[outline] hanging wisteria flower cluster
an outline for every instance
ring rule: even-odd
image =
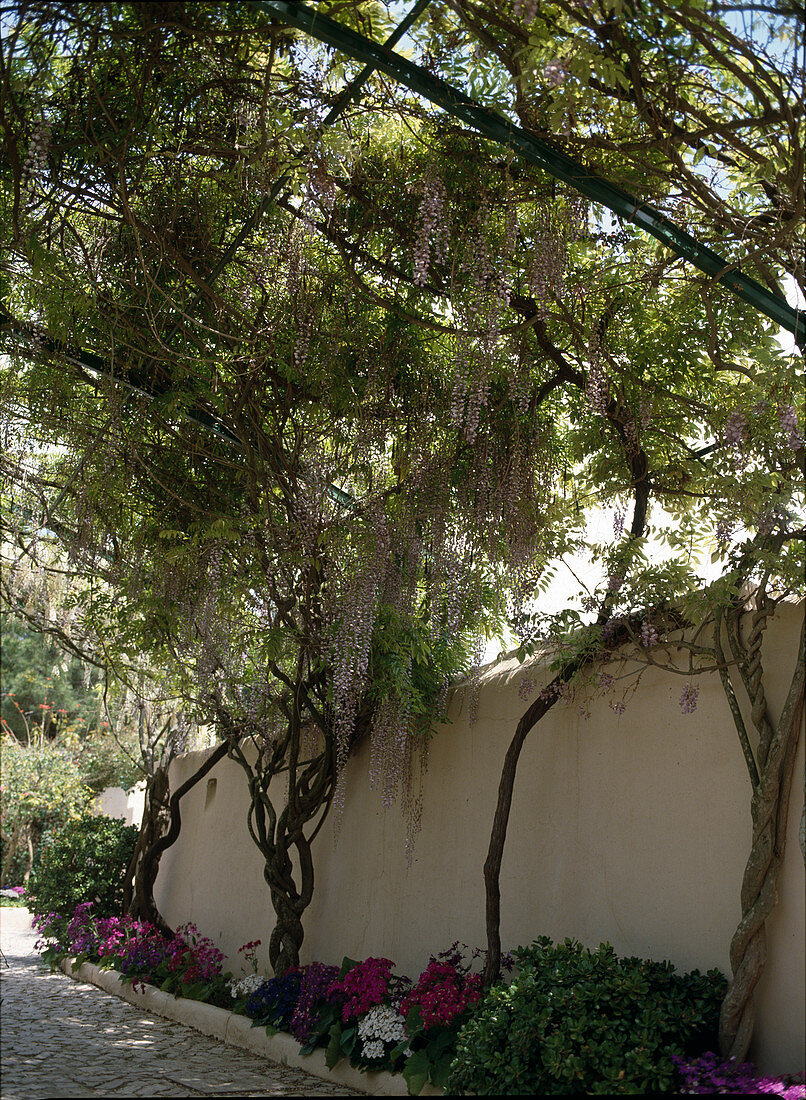
[[[680,706],[683,714],[693,714],[696,710],[700,689],[698,685],[687,682],[680,697]]]
[[[539,0],[513,0],[513,15],[517,18],[521,18],[528,24],[532,23],[536,17],[539,6]]]
[[[786,435],[787,445],[794,451],[798,451],[804,447],[804,437],[798,430],[798,425],[796,412],[794,406],[789,405],[779,407],[778,413],[781,430]]]
[[[431,170],[420,182],[417,188],[421,195],[421,200],[416,223],[412,255],[415,285],[424,286],[432,263],[441,264],[445,262],[450,241],[450,224],[447,209],[447,194],[444,182]]]
[[[726,422],[723,435],[725,442],[739,454],[743,454],[745,449],[746,441],[747,420],[745,414],[740,410],[734,410],[729,416]]]
[[[29,195],[34,189],[36,178],[46,169],[48,152],[50,147],[52,126],[46,119],[37,124],[31,139],[22,170],[22,190]]]
[[[350,577],[344,578],[337,606],[330,611],[337,625],[330,651],[338,769],[342,769],[347,759],[359,703],[366,685],[372,636],[376,621],[379,597],[386,569],[389,547],[389,534],[386,518],[380,506],[367,511],[368,528],[361,545],[361,553]]]

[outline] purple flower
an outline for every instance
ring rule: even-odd
[[[728,546],[733,528],[733,522],[724,519],[718,521],[715,531],[715,540],[720,551],[724,553]]]
[[[692,714],[696,710],[700,687],[688,681],[680,697],[680,706],[683,714]]]
[[[804,445],[804,440],[798,431],[797,418],[794,406],[788,405],[779,407],[778,413],[780,425],[782,430],[787,436],[787,444],[794,451],[800,450]]]
[[[689,1059],[676,1055],[671,1056],[681,1079],[681,1092],[689,1094],[774,1094],[789,1100],[806,1100],[806,1086],[802,1076],[761,1077],[753,1063],[739,1063],[734,1059],[722,1060],[716,1053],[706,1053],[697,1058]]]
[[[725,442],[738,452],[743,452],[746,440],[746,417],[741,411],[736,410],[729,415],[724,430],[724,436]]]
[[[521,681],[518,690],[519,698],[524,701],[531,695],[532,695],[535,689],[535,680],[533,676],[525,676]]]
[[[318,962],[314,962],[302,969],[302,977],[296,1006],[289,1025],[290,1033],[303,1044],[309,1041],[317,1016],[318,1006],[328,1000],[328,991],[338,979],[339,968]]]
[[[568,74],[568,67],[567,62],[559,59],[553,59],[544,66],[543,74],[546,80],[551,86],[556,87],[560,86],[565,80]]]

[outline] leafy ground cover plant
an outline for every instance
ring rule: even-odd
[[[191,923],[180,926],[172,937],[166,937],[154,925],[126,916],[101,917],[95,913],[92,902],[78,904],[70,920],[55,912],[34,916],[33,925],[42,933],[43,939],[36,945],[47,962],[55,966],[64,957],[75,957],[74,969],[89,959],[103,967],[119,971],[124,979],[141,985],[152,984],[177,996],[201,1000],[222,1007],[231,1008],[229,985],[232,974],[222,972],[223,954]]]
[[[519,971],[511,985],[495,985],[457,1036],[456,1056],[445,1084],[449,1092],[510,1095],[529,1094],[661,1092],[674,1090],[676,1075],[673,1055],[698,1054],[716,1042],[720,1004],[727,982],[718,970],[677,975],[671,963],[617,957],[609,943],[591,951],[572,939],[556,945],[547,937],[540,937],[532,946],[515,950]]]
[[[268,980],[257,972],[256,940],[239,949],[253,970],[241,978],[222,973],[223,955],[191,924],[184,925],[169,939],[154,926],[130,917],[97,917],[91,903],[80,903],[69,918],[52,912],[34,919],[44,938],[37,946],[51,964],[71,955],[117,970],[127,982],[158,985],[161,989],[245,1014],[270,1034],[287,1030],[300,1042],[303,1055],[323,1046],[330,1069],[344,1058],[361,1071],[380,1070],[402,1073],[411,1095],[418,1095],[428,1081],[453,1093],[499,1094],[680,1092],[687,1093],[771,1093],[789,1100],[806,1100],[806,1086],[799,1077],[762,1077],[754,1066],[702,1052],[713,1043],[725,979],[718,971],[678,975],[671,964],[617,957],[608,943],[591,952],[571,939],[555,946],[546,936],[514,953],[519,970],[511,986],[497,985],[484,997],[480,977],[468,962],[457,944],[431,959],[416,981],[394,974],[391,960],[374,957],[358,962],[345,957],[340,969],[317,961]],[[510,955],[503,961],[509,970],[515,963]]]

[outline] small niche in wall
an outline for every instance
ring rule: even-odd
[[[217,778],[210,778],[207,783],[205,802],[205,810],[208,808],[214,799],[217,786]]]

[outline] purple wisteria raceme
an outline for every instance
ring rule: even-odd
[[[444,262],[450,237],[450,227],[445,214],[447,195],[444,183],[434,173],[429,173],[421,182],[419,186],[422,196],[420,208],[418,213],[412,255],[415,284],[419,286],[425,285],[431,261],[439,263]]]
[[[520,699],[524,701],[530,697],[534,692],[536,684],[535,680],[533,676],[525,676],[521,681],[518,690],[518,695]]]
[[[51,139],[51,123],[42,120],[37,126],[32,136],[23,167],[21,182],[24,194],[30,194],[33,190],[36,177],[44,171],[47,163],[47,156]]]
[[[600,346],[598,340],[594,338],[589,351],[589,367],[586,388],[586,396],[589,406],[595,411],[604,416],[609,400],[609,386],[608,381],[601,365],[600,354]]]
[[[743,412],[739,410],[734,410],[729,416],[724,429],[724,441],[735,450],[741,453],[744,451],[746,440],[746,418]]]
[[[724,553],[729,545],[731,534],[734,526],[732,522],[724,519],[718,521],[715,530],[715,541],[720,552]]]
[[[541,316],[545,316],[547,304],[551,297],[559,294],[562,288],[567,259],[567,249],[566,234],[568,230],[568,213],[558,222],[558,216],[548,204],[542,203],[536,207],[533,233],[534,241],[534,256],[528,272],[528,288],[540,307]]]
[[[513,0],[513,14],[516,19],[521,18],[527,23],[532,23],[536,17],[539,5],[539,0]]]
[[[683,714],[691,714],[696,711],[698,698],[700,689],[698,685],[694,685],[688,681],[680,697],[680,706]]]
[[[658,643],[658,634],[656,628],[646,619],[642,622],[641,629],[641,643],[644,648],[650,648]]]
[[[788,446],[794,451],[800,450],[804,445],[804,438],[798,431],[797,416],[793,405],[779,406],[778,412],[779,420],[782,431],[786,434]]]
[[[568,73],[568,63],[561,59],[553,59],[545,65],[543,72],[544,77],[549,84],[554,87],[559,87],[566,80]]]

